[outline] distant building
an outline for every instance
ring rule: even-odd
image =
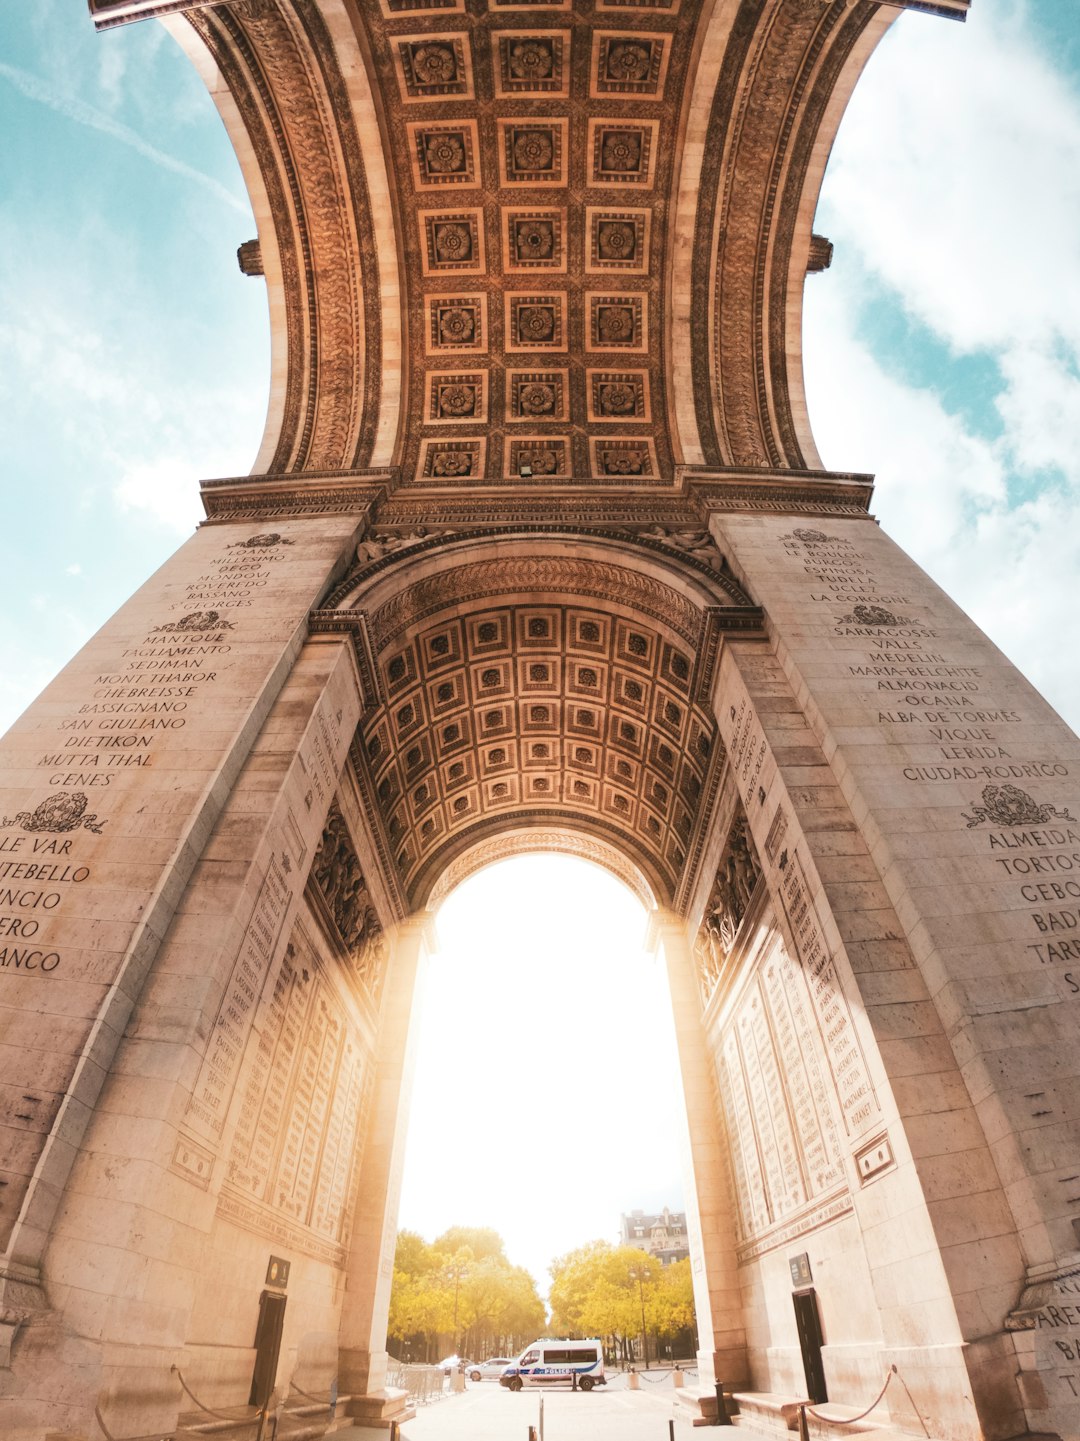
[[[671,1211],[665,1206],[660,1213],[654,1214],[636,1210],[621,1215],[621,1243],[644,1250],[664,1265],[686,1258],[689,1254],[685,1213]]]

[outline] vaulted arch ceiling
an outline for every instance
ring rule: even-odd
[[[267,429],[255,470],[272,473],[383,470],[421,495],[525,485],[531,492],[619,486],[647,493],[675,485],[681,467],[811,470],[819,464],[803,404],[800,350],[801,298],[819,182],[844,105],[866,59],[902,6],[961,15],[968,0],[503,0],[240,0],[209,5],[183,0],[90,0],[102,28],[144,14],[176,14],[168,23],[199,65],[230,129],[254,203],[272,316],[274,377]]]
[[[724,758],[711,703],[717,657],[723,634],[761,635],[762,619],[700,532],[693,549],[672,549],[670,541],[599,529],[578,532],[506,525],[498,533],[415,536],[386,555],[371,541],[316,619],[322,629],[355,630],[367,661],[368,708],[353,748],[352,763],[387,873],[408,905],[422,905],[448,865],[508,832],[561,830],[588,839],[577,848],[621,855],[665,905],[676,903],[692,877],[708,828]]]

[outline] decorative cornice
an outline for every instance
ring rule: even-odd
[[[359,517],[368,513],[393,487],[396,477],[392,470],[353,470],[345,472],[310,472],[303,475],[279,474],[205,480],[199,486],[207,519],[206,524],[226,521],[286,519],[332,514],[356,513]]]
[[[226,4],[229,0],[88,0],[88,7],[96,30],[102,31],[149,18],[159,18],[216,4]]]
[[[367,618],[364,612],[355,610],[315,609],[309,613],[309,632],[314,635],[325,634],[341,634],[350,637],[362,685],[362,705],[364,710],[380,703],[382,699],[379,690],[374,652],[371,642]]]
[[[971,5],[971,0],[880,0],[880,3],[897,8],[913,10],[965,22]]]
[[[747,511],[804,513],[830,515],[866,515],[873,493],[873,477],[863,474],[805,470],[787,471],[780,469],[686,467],[681,469],[681,479],[704,513],[716,511]]]

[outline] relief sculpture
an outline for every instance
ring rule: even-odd
[[[750,834],[745,813],[739,805],[725,845],[695,944],[695,953],[703,1002],[707,1002],[715,989],[735,942],[738,931],[761,873],[761,865]]]
[[[335,803],[331,807],[320,845],[312,866],[312,876],[324,900],[341,942],[348,953],[356,975],[372,996],[377,998],[381,985],[385,956],[385,938],[350,835],[342,814]]]

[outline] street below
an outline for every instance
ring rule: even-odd
[[[629,1389],[627,1376],[612,1376],[606,1386],[586,1393],[562,1387],[542,1392],[533,1389],[514,1394],[493,1382],[471,1383],[463,1393],[449,1394],[419,1409],[415,1418],[401,1426],[402,1441],[530,1441],[529,1428],[534,1426],[541,1441],[669,1441],[673,1419],[675,1441],[688,1441],[693,1432],[688,1408],[677,1406],[670,1373],[657,1372],[642,1376],[640,1390]],[[365,1441],[375,1433],[351,1427],[336,1434],[340,1441]],[[543,1403],[543,1430],[541,1434],[541,1399]]]

